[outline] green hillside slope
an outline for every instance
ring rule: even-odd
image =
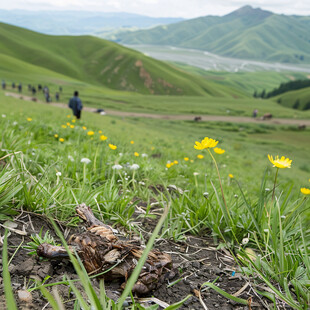
[[[200,95],[209,96],[242,96],[237,92],[224,87],[220,87],[196,76],[191,75],[165,63],[155,60],[135,51],[105,40],[90,36],[53,36],[45,35],[9,25],[0,23],[0,57],[10,57],[11,66],[1,64],[0,69],[10,72],[9,67],[14,67],[19,72],[25,74],[40,74],[40,69],[48,70],[66,77],[99,86],[104,86],[112,89],[130,91],[146,94]]]
[[[247,59],[251,59],[297,63],[310,63],[310,17],[277,15],[260,9],[254,9],[249,6],[246,6],[236,11],[223,17],[208,16],[197,18],[190,20],[164,26],[159,26],[149,30],[144,30],[119,34],[118,41],[125,44],[145,44],[168,45],[190,48],[194,48],[201,49],[224,56]]]
[[[283,106],[292,108],[300,110],[310,110],[310,87],[309,87],[298,90],[287,92],[274,98],[277,102]]]

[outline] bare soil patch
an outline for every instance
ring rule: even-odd
[[[207,281],[211,282],[215,280],[216,285],[230,294],[234,294],[239,291],[238,297],[246,299],[252,298],[252,308],[257,309],[264,309],[262,302],[256,295],[250,283],[238,273],[238,268],[228,251],[217,250],[209,237],[200,238],[192,236],[187,236],[186,241],[177,243],[169,240],[161,240],[156,243],[155,247],[164,252],[169,253],[172,257],[176,274],[175,278],[164,283],[155,291],[143,297],[149,299],[154,296],[164,305],[173,303],[181,300],[190,294],[191,296],[180,309],[204,309],[202,302],[210,309],[249,309],[248,307],[227,299],[210,289],[201,289],[201,285]],[[70,279],[77,279],[76,273],[68,260],[42,261],[36,256],[29,256],[22,246],[30,242],[30,235],[38,232],[43,228],[43,234],[48,230],[57,239],[51,225],[45,217],[25,212],[16,217],[13,222],[18,225],[10,233],[8,239],[9,251],[8,249],[9,258],[14,256],[9,266],[9,270],[11,274],[12,288],[20,309],[51,309],[38,289],[31,292],[31,299],[29,303],[22,302],[19,296],[23,291],[34,287],[34,280],[44,281],[49,276],[46,284],[62,281],[65,273]],[[66,285],[62,284],[58,286],[58,293],[66,303],[66,309],[72,309],[74,297]],[[109,297],[116,300],[121,294],[121,282],[106,282],[106,290]],[[155,224],[153,219],[145,218],[139,223],[143,228],[146,239],[153,229]],[[0,309],[5,309],[3,281],[0,276]],[[67,236],[81,231],[82,227],[72,229],[61,226],[63,233]],[[99,283],[98,279],[92,279],[92,285],[99,293]],[[27,235],[23,236],[15,230],[25,231]],[[0,229],[1,236],[5,235],[2,225]],[[53,293],[51,287],[47,288]],[[0,264],[2,270],[2,258]],[[201,293],[201,300],[198,298]],[[14,254],[18,246],[18,251]],[[160,309],[164,309],[163,305]],[[0,249],[2,250],[2,243]]]

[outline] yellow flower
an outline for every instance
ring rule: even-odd
[[[57,138],[59,137],[58,134],[55,134],[54,137]]]
[[[70,128],[74,129],[72,128],[76,127],[74,125],[70,125]]]
[[[176,160],[175,159],[173,163],[175,164],[178,164],[178,161]]]
[[[234,178],[233,174],[229,174],[229,176],[228,174],[229,178]]]
[[[66,128],[68,127],[65,125],[61,125],[61,127],[65,129]]]
[[[70,124],[68,121],[66,124],[69,128]]]
[[[28,116],[27,121],[31,122],[32,120],[33,119],[29,117]]]
[[[268,157],[270,161],[273,165],[273,167],[282,168],[291,168],[291,163],[293,161],[288,158],[285,158],[283,155],[280,160],[278,155],[277,155],[274,160],[272,156],[268,154]]]
[[[74,119],[72,119],[72,123],[75,123],[77,121]]]
[[[101,135],[100,138],[101,141],[105,141],[107,138],[105,135]]]
[[[205,157],[201,154],[200,154],[198,155],[197,156],[198,159],[203,159]]]
[[[100,130],[97,132],[100,134],[102,134],[102,131]]]
[[[67,118],[71,118],[71,115],[67,115]]]
[[[218,154],[222,154],[226,151],[220,148],[216,148],[218,147],[214,148],[214,152]]]
[[[152,151],[156,149],[155,148],[153,145],[151,148]]]
[[[184,160],[187,161],[190,159],[188,157],[184,157]]]
[[[134,156],[138,157],[139,155],[139,153],[138,152],[134,152]]]
[[[84,131],[85,130],[88,128],[84,126],[82,127]]]
[[[93,131],[89,131],[88,130],[87,135],[91,136],[95,134],[94,133]]]
[[[204,149],[211,148],[215,147],[218,143],[219,142],[211,138],[205,137],[201,142],[201,143],[197,141],[195,143],[194,148],[198,150],[202,150]]]
[[[134,141],[132,140],[129,142],[132,144],[134,144]]]
[[[191,159],[190,162],[193,163],[195,161]]]
[[[171,163],[167,163],[166,166],[168,169],[171,167]]]
[[[115,150],[117,149],[117,146],[112,144],[109,144],[110,149]]]
[[[59,138],[59,142],[64,142],[64,138]]]
[[[300,190],[302,194],[306,195],[310,195],[310,189],[306,188],[301,188]]]

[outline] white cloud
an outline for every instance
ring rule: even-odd
[[[47,9],[70,10],[83,10],[94,11],[117,12],[128,12],[159,17],[184,17],[189,18],[208,15],[224,15],[245,5],[250,5],[256,8],[257,7],[277,13],[303,15],[310,15],[310,0],[298,0],[294,1],[290,0],[221,0],[214,1],[208,0],[119,0],[12,0],[10,1],[1,1],[0,5],[0,9],[21,9],[34,10]]]

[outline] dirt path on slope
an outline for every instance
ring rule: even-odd
[[[295,119],[273,118],[269,120],[263,120],[260,118],[256,118],[240,116],[234,116],[212,115],[200,115],[201,119],[200,121],[215,121],[222,122],[245,123],[265,123],[269,124],[292,125],[303,125],[310,126],[310,119]],[[108,109],[104,109],[105,113],[109,115],[125,117],[141,117],[154,119],[173,120],[194,120],[195,115],[191,115],[167,114],[169,115],[161,114],[141,113],[112,110]],[[38,99],[34,100],[34,98],[29,96],[23,95],[17,93],[5,92],[5,95],[8,96],[28,101],[34,101],[43,104],[47,104],[47,103]],[[55,106],[63,108],[68,108],[67,104],[55,102],[50,102],[49,105]],[[83,111],[93,112],[93,113],[97,111],[97,108],[85,107],[84,106]]]

